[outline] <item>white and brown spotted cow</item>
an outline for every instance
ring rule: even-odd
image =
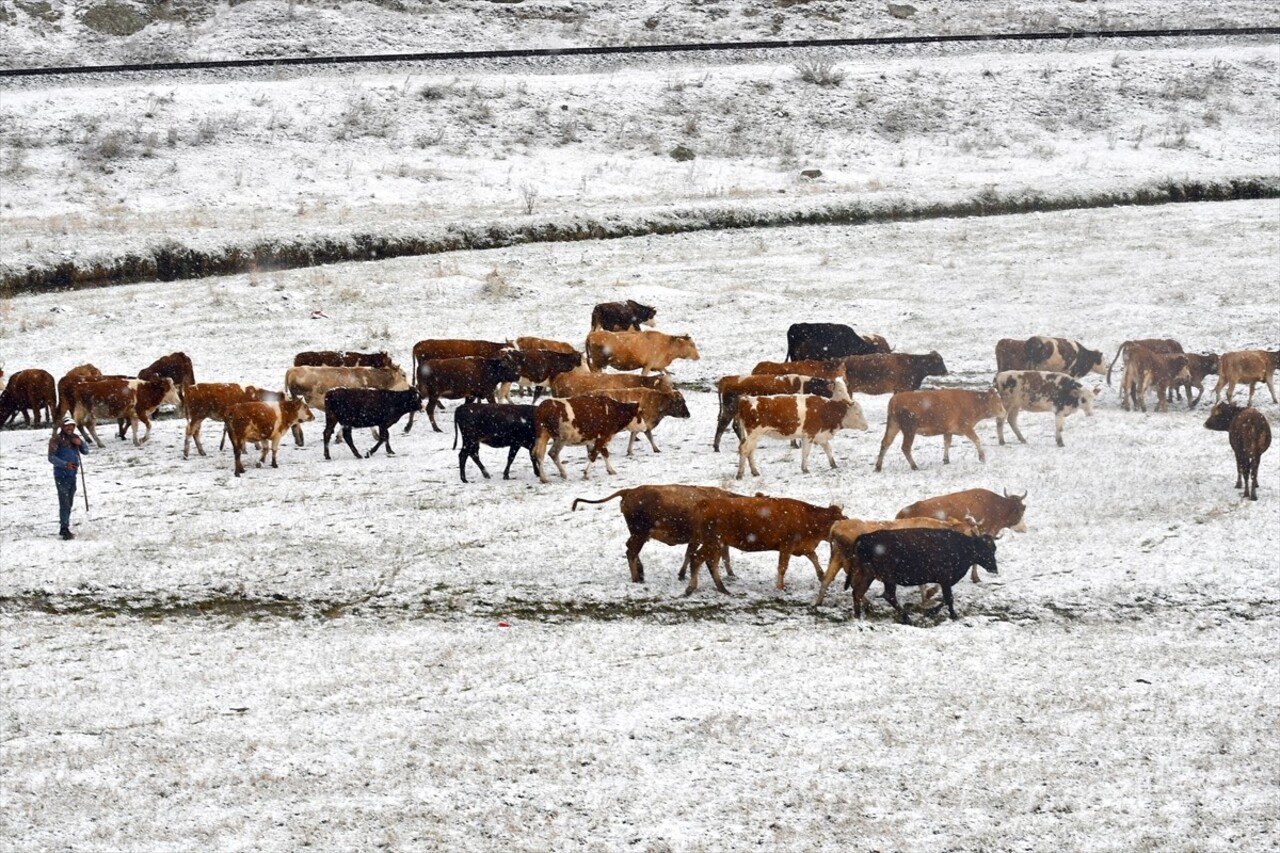
[[[640,406],[635,403],[622,403],[605,396],[591,396],[585,395],[564,399],[554,398],[542,401],[534,410],[534,421],[536,436],[534,451],[541,482],[548,482],[545,460],[549,443],[551,457],[561,477],[567,478],[566,471],[558,456],[565,445],[588,445],[588,462],[582,479],[589,479],[589,472],[597,456],[603,456],[608,474],[616,474],[609,460],[608,444],[617,433],[623,431],[636,418]]]
[[[96,432],[96,420],[103,417],[112,420],[127,420],[132,430],[132,441],[136,447],[147,441],[151,430],[150,415],[163,403],[178,404],[176,387],[171,379],[146,380],[110,377],[81,382],[71,387],[71,413],[78,426],[86,429],[99,448],[104,446]],[[138,434],[138,423],[145,424],[146,432],[140,441]]]
[[[998,372],[1009,370],[1040,370],[1066,373],[1075,378],[1083,377],[1091,372],[1106,374],[1103,352],[1088,349],[1078,342],[1063,338],[1036,336],[1028,339],[1000,339],[995,348]]]
[[[1025,370],[1021,371],[1004,371],[996,375],[994,385],[1006,412],[1006,417],[997,417],[997,432],[1000,445],[1004,445],[1004,426],[1006,419],[1020,443],[1027,443],[1018,426],[1017,419],[1020,411],[1043,412],[1053,411],[1055,415],[1055,438],[1058,446],[1064,446],[1062,431],[1065,419],[1077,411],[1083,411],[1087,417],[1093,414],[1094,392],[1066,374],[1053,372]]]
[[[753,454],[759,440],[766,435],[787,439],[798,439],[801,443],[802,472],[808,473],[807,459],[813,444],[823,447],[832,469],[837,466],[830,445],[831,438],[842,428],[868,430],[868,425],[856,401],[828,399],[815,395],[797,394],[758,397],[746,396],[739,398],[735,422],[736,428],[741,437],[737,478],[742,480],[745,467],[749,465],[752,475],[760,476]]]
[[[304,399],[296,397],[276,403],[247,402],[234,405],[229,412],[227,424],[233,447],[235,476],[240,477],[245,471],[242,459],[246,443],[250,441],[260,442],[261,454],[256,467],[262,467],[269,448],[271,455],[271,467],[278,467],[277,456],[280,440],[285,431],[297,424],[314,420],[314,415]]]

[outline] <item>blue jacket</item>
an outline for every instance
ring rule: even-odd
[[[49,440],[48,460],[53,467],[55,479],[75,481],[78,475],[78,469],[81,454],[88,453],[87,443],[82,440],[79,447],[71,443],[71,437],[60,431]],[[66,466],[68,462],[75,463],[77,468],[69,470]]]

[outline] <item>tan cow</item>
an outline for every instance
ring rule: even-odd
[[[670,377],[664,374],[657,374],[646,376],[626,374],[569,372],[556,375],[550,382],[550,389],[553,396],[559,398],[566,398],[610,389],[647,388],[669,392],[675,390]]]
[[[596,330],[588,334],[586,341],[586,353],[588,365],[592,372],[598,372],[607,367],[623,371],[640,369],[642,376],[654,371],[666,374],[673,360],[680,358],[696,361],[700,357],[694,341],[688,334],[675,336],[655,331],[615,332]]]
[[[1131,403],[1138,410],[1146,412],[1145,396],[1148,390],[1154,388],[1157,394],[1156,412],[1168,411],[1168,401],[1172,397],[1175,386],[1189,386],[1191,381],[1187,356],[1183,353],[1164,353],[1154,352],[1141,345],[1133,344],[1127,350],[1125,365],[1121,380],[1122,408],[1129,411]],[[1188,409],[1193,405],[1188,392]]]
[[[271,467],[278,467],[277,456],[279,443],[284,432],[297,424],[314,420],[314,415],[304,399],[296,397],[276,403],[246,402],[237,404],[232,407],[228,416],[227,424],[232,443],[235,476],[240,477],[245,471],[242,459],[246,443],[252,441],[260,442],[261,454],[256,467],[262,467],[269,447],[271,455]]]
[[[875,465],[875,471],[881,471],[884,457],[889,447],[900,432],[903,436],[902,451],[913,470],[919,470],[910,452],[916,435],[931,436],[942,435],[944,439],[944,464],[949,464],[949,451],[953,435],[964,435],[974,444],[981,462],[985,462],[985,452],[974,428],[979,421],[990,418],[1005,418],[1006,413],[996,390],[976,391],[957,389],[943,389],[895,393],[889,400],[886,429]]]
[[[748,463],[753,476],[760,476],[754,457],[754,451],[760,439],[767,435],[788,439],[799,439],[801,443],[802,472],[808,473],[807,461],[812,444],[818,444],[825,452],[831,468],[837,467],[830,444],[832,438],[841,428],[867,430],[868,425],[856,401],[827,399],[814,395],[797,394],[765,397],[741,397],[734,422],[741,436],[737,479],[742,479]]]
[[[687,419],[691,416],[685,399],[679,391],[663,391],[641,388],[593,391],[592,395],[603,395],[623,403],[635,403],[639,406],[637,416],[625,427],[630,434],[625,455],[632,456],[637,433],[643,433],[650,443],[653,452],[660,452],[653,438],[652,431],[667,417]]]
[[[834,523],[845,517],[840,506],[822,507],[792,499],[757,495],[753,497],[710,498],[697,503],[692,519],[692,538],[688,547],[690,574],[685,596],[696,592],[700,565],[707,565],[717,590],[728,593],[719,575],[719,562],[729,547],[744,551],[778,551],[777,589],[782,590],[790,557],[794,555],[806,556],[812,563],[818,578],[822,579],[823,571],[816,552]]]
[[[1215,402],[1219,401],[1222,387],[1227,387],[1227,401],[1232,401],[1236,384],[1249,383],[1249,394],[1247,404],[1251,406],[1256,384],[1261,382],[1265,384],[1274,402],[1278,402],[1273,382],[1274,371],[1280,366],[1280,351],[1248,350],[1222,353],[1219,362],[1219,378],[1214,390],[1215,394]]]
[[[643,485],[618,491],[604,498],[597,500],[578,498],[573,501],[570,511],[576,511],[578,504],[602,504],[621,496],[620,507],[630,534],[626,544],[626,556],[632,581],[638,583],[645,582],[644,569],[639,552],[649,540],[653,539],[668,545],[687,545],[693,536],[692,517],[698,503],[711,497],[734,498],[735,494],[718,488],[686,485]],[[688,550],[677,576],[683,580],[689,560]],[[727,550],[725,556],[727,573],[732,576]]]
[[[845,378],[845,359],[806,360],[776,362],[766,361],[757,363],[751,371],[751,375],[768,376],[795,375],[833,380]]]
[[[603,456],[608,474],[616,474],[609,460],[608,444],[617,433],[625,429],[638,414],[639,405],[634,403],[621,403],[605,396],[584,395],[565,399],[554,398],[542,401],[534,410],[535,439],[534,456],[538,460],[539,476],[543,483],[548,482],[545,460],[549,443],[550,454],[562,479],[568,477],[559,456],[564,445],[588,445],[588,462],[582,479],[589,479],[589,472],[597,456]]]

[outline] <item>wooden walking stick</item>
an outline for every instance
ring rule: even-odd
[[[86,516],[89,512],[89,504],[87,496],[87,483],[85,477],[83,463],[83,455],[78,452],[77,453],[79,460],[78,466],[80,472],[82,488],[82,493],[84,500],[86,511]]]

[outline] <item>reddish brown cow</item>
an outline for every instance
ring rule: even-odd
[[[638,414],[640,405],[633,403],[621,403],[605,396],[584,395],[570,398],[545,400],[536,406],[534,417],[536,436],[534,455],[538,461],[539,475],[543,483],[548,482],[545,461],[549,442],[551,456],[562,478],[568,478],[559,456],[564,445],[588,445],[588,462],[582,478],[589,479],[590,468],[598,455],[603,456],[608,474],[616,474],[609,460],[608,444],[617,433],[625,429]]]
[[[552,396],[559,398],[566,398],[611,389],[644,388],[670,392],[674,387],[669,376],[662,374],[643,376],[634,374],[590,373],[576,371],[560,374],[552,379],[550,383]]]
[[[521,336],[514,339],[515,347],[522,351],[538,350],[568,354],[580,354],[572,344],[558,340],[527,336]]]
[[[924,354],[893,353],[852,356],[844,359],[844,374],[849,391],[875,395],[918,390],[927,376],[935,375],[942,376],[948,375],[948,371],[942,358],[937,351]]]
[[[0,426],[4,425],[21,413],[26,425],[31,427],[33,415],[35,427],[40,427],[42,410],[47,416],[49,424],[53,422],[55,409],[57,405],[56,387],[53,375],[42,369],[35,368],[22,370],[12,374],[8,383],[0,394]]]
[[[728,593],[719,575],[719,561],[729,548],[750,551],[778,551],[777,589],[782,591],[789,559],[794,554],[809,558],[819,579],[824,575],[816,553],[819,544],[825,540],[832,525],[845,517],[839,506],[821,507],[794,499],[758,496],[753,497],[737,496],[730,499],[713,497],[699,502],[695,508],[692,520],[693,537],[688,546],[690,577],[685,596],[696,591],[700,566],[707,565],[717,590]]]
[[[305,351],[296,354],[293,362],[293,366],[357,367],[371,367],[391,369],[399,369],[389,354],[383,351],[369,353],[350,351]]]
[[[845,375],[845,359],[829,359],[827,360],[809,360],[774,362],[766,361],[757,363],[751,371],[751,375],[771,376],[796,375],[830,380],[843,379]]]
[[[178,407],[180,411],[185,404],[185,389],[195,383],[193,366],[190,358],[184,352],[175,352],[158,359],[138,373],[138,378],[143,380],[170,379],[177,391]]]
[[[1220,357],[1219,366],[1219,378],[1215,388],[1215,402],[1219,401],[1221,389],[1227,386],[1227,401],[1231,402],[1237,384],[1247,383],[1249,387],[1249,396],[1246,404],[1251,406],[1256,384],[1261,382],[1265,384],[1274,402],[1278,402],[1273,382],[1274,371],[1280,366],[1280,351],[1249,350],[1223,353]]]
[[[1140,411],[1146,412],[1145,396],[1149,388],[1155,388],[1157,395],[1156,412],[1165,412],[1168,408],[1168,401],[1172,398],[1174,386],[1189,385],[1190,377],[1186,355],[1182,353],[1156,353],[1136,344],[1128,347],[1124,372],[1122,376],[1122,407],[1127,411],[1131,404]],[[1194,405],[1188,392],[1188,408]]]
[[[592,395],[602,395],[623,403],[635,403],[639,406],[637,416],[625,427],[630,434],[625,455],[631,456],[637,433],[643,433],[650,443],[653,452],[660,452],[653,438],[652,431],[667,417],[682,419],[688,419],[690,415],[685,399],[679,391],[661,391],[652,389],[636,388],[634,389],[618,389],[595,391]]]
[[[778,375],[734,375],[722,377],[717,383],[717,391],[719,402],[719,412],[713,444],[714,451],[719,452],[721,438],[725,430],[736,415],[739,398],[746,396],[772,396],[788,394],[815,394],[824,398],[849,399],[843,380],[829,380],[794,374]]]
[[[856,401],[827,399],[813,395],[783,395],[766,397],[743,397],[739,399],[735,425],[742,437],[738,452],[739,458],[737,479],[742,479],[748,463],[753,476],[760,476],[754,457],[754,451],[760,439],[767,435],[788,439],[799,439],[801,443],[802,472],[808,473],[807,461],[811,447],[816,444],[824,449],[831,468],[837,467],[829,442],[840,429],[868,429],[868,425]]]
[[[886,430],[874,468],[880,472],[886,451],[900,432],[903,436],[902,451],[913,470],[919,470],[910,452],[916,435],[930,436],[944,435],[944,464],[949,464],[949,451],[953,435],[964,435],[973,442],[981,462],[985,462],[985,452],[974,428],[979,421],[989,418],[1004,418],[1006,414],[996,390],[976,391],[957,389],[897,392],[889,401]]]
[[[1236,488],[1243,488],[1243,497],[1257,501],[1258,472],[1261,458],[1271,444],[1271,430],[1266,418],[1255,409],[1237,406],[1229,402],[1222,402],[1215,405],[1204,425],[1208,429],[1228,432],[1230,445],[1235,455],[1237,471]]]
[[[441,406],[440,399],[461,399],[471,403],[481,399],[493,404],[500,384],[514,382],[519,378],[518,353],[508,351],[497,357],[485,358],[457,358],[429,359],[420,365],[417,376],[417,386],[422,398],[426,400],[425,410],[433,429],[440,432],[434,416],[435,409]],[[415,413],[411,412],[404,431],[408,433],[412,426]]]
[[[211,419],[225,424],[232,407],[240,403],[254,401],[241,385],[232,383],[196,383],[187,388],[185,408],[186,423],[183,453],[184,459],[189,458],[189,447],[193,439],[200,456],[206,455],[200,440],[202,424],[205,419]]]
[[[673,360],[686,359],[696,361],[700,358],[696,345],[689,335],[670,335],[655,331],[614,332],[597,330],[588,334],[585,347],[588,366],[593,373],[608,367],[623,371],[640,369],[643,376],[653,371],[666,374]]]
[[[1126,359],[1129,349],[1134,346],[1140,346],[1154,353],[1184,353],[1183,346],[1175,339],[1136,339],[1123,342],[1118,349],[1113,361],[1107,366],[1106,377],[1107,386],[1111,385],[1111,375],[1115,364],[1123,355]]]
[[[922,500],[905,507],[897,513],[896,519],[929,518],[937,520],[960,519],[975,526],[978,534],[997,537],[1006,529],[1026,533],[1027,527],[1024,517],[1026,492],[1020,496],[1006,494],[1002,496],[984,488],[974,488]],[[974,567],[971,576],[972,582],[979,582],[978,568]]]
[[[686,545],[693,536],[692,517],[698,502],[715,497],[730,499],[738,496],[720,488],[682,485],[644,485],[618,491],[604,498],[597,500],[578,498],[573,501],[571,510],[576,511],[578,504],[602,504],[621,496],[620,508],[630,533],[626,546],[626,556],[632,581],[638,583],[645,582],[644,569],[639,552],[651,538],[668,545]],[[683,579],[688,563],[687,551],[678,576]],[[727,549],[725,556],[727,572],[732,576]]]
[[[79,382],[91,379],[101,378],[103,374],[100,370],[90,363],[85,363],[69,370],[57,383],[58,402],[56,416],[59,420],[65,414],[70,412],[72,408],[70,388]]]
[[[478,357],[496,357],[504,350],[511,348],[511,342],[499,342],[465,339],[425,339],[415,343],[412,353],[415,375],[426,360],[449,358]]]
[[[553,380],[562,374],[577,370],[582,366],[582,354],[575,352],[567,353],[549,350],[523,349],[510,354],[517,365],[520,387],[534,387],[534,397],[535,403],[541,391],[550,387]]]
[[[92,439],[100,448],[104,446],[96,432],[96,419],[101,417],[113,420],[127,419],[132,430],[134,443],[136,447],[148,440],[151,427],[149,416],[176,391],[171,379],[166,378],[157,380],[106,378],[81,382],[70,388],[73,408],[72,414],[77,424],[86,428]],[[139,440],[138,423],[146,425],[146,434]]]
[[[314,415],[303,398],[293,398],[276,403],[245,402],[234,405],[229,414],[227,423],[233,447],[235,476],[240,477],[245,471],[242,459],[246,443],[252,441],[260,442],[261,454],[256,467],[262,467],[269,448],[271,455],[271,467],[278,467],[277,457],[278,447],[283,433],[294,425],[314,420]]]

